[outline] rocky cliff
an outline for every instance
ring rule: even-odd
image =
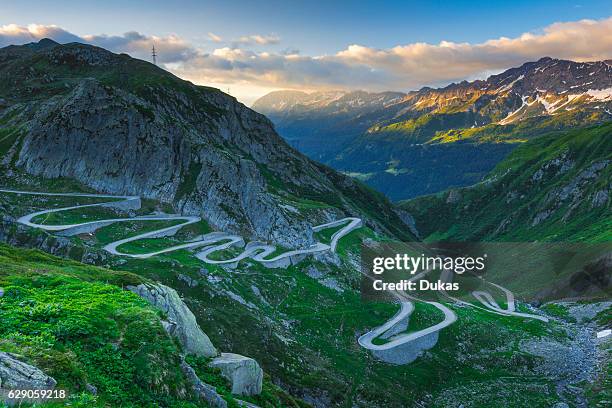
[[[3,138],[0,150],[5,167],[14,167],[30,174],[47,178],[69,177],[99,191],[137,195],[170,203],[181,213],[202,215],[215,228],[296,247],[313,243],[312,223],[336,218],[343,214],[366,215],[373,227],[399,235],[409,236],[387,201],[352,180],[311,161],[287,145],[275,132],[269,120],[216,89],[198,86],[182,80],[151,64],[99,48],[76,43],[61,45],[48,40],[19,47],[11,46],[0,50],[0,126]],[[309,211],[301,211],[301,205],[319,202],[318,206],[307,206]]]

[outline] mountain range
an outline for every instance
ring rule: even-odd
[[[539,304],[510,299],[507,294],[466,305],[444,300],[448,315],[429,302],[415,302],[411,311],[392,302],[363,302],[360,257],[363,247],[404,240],[568,240],[606,242],[610,241],[610,125],[598,123],[610,120],[610,67],[608,63],[581,64],[545,59],[489,79],[408,93],[335,92],[315,94],[288,92],[268,97],[273,122],[218,90],[189,83],[150,63],[88,45],[45,41],[0,49],[0,211],[0,240],[13,246],[0,244],[0,388],[6,389],[7,367],[15,366],[8,379],[26,371],[69,392],[71,406],[80,407],[309,407],[604,406],[611,399],[605,349],[596,345],[595,332],[609,326],[609,302],[598,293],[571,289],[584,302]],[[231,246],[233,237],[220,231],[275,245],[271,257],[325,242],[330,250],[276,268],[249,256],[238,259],[244,249]],[[371,345],[382,345],[428,330],[425,349],[411,340],[403,344],[419,357],[410,365],[387,364],[361,345],[360,339],[385,325],[388,330]],[[519,294],[565,289],[567,274],[546,279],[536,270],[496,282]],[[313,228],[349,216],[360,217],[364,223],[339,238],[337,227]],[[399,199],[456,185],[474,184],[395,203],[354,178],[360,178]],[[227,245],[211,253],[206,263],[198,255],[212,247],[197,247],[209,237],[225,237]],[[177,230],[176,218],[197,215],[203,219]],[[212,367],[221,358],[230,369],[247,375],[229,375]],[[295,147],[328,162],[348,175],[304,156]],[[97,226],[65,237],[61,235],[77,225]],[[235,384],[258,391],[251,395],[235,392]],[[439,325],[455,314],[457,321],[441,330]],[[121,241],[119,253],[104,249]]]
[[[427,87],[410,93],[392,92],[375,93],[361,92],[323,92],[307,93],[296,91],[273,92],[256,101],[253,108],[271,118],[280,134],[291,144],[310,156],[363,181],[394,199],[404,199],[478,182],[511,151],[525,141],[550,131],[606,122],[612,118],[612,61],[577,62],[547,58],[529,62],[483,80],[456,83],[437,89]]]

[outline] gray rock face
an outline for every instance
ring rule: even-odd
[[[214,408],[227,408],[227,402],[217,393],[215,388],[201,381],[193,368],[184,361],[181,361],[181,368],[184,374],[191,383],[193,388],[194,393],[198,396],[198,398],[206,402],[210,406]]]
[[[53,378],[47,375],[38,368],[23,362],[19,360],[16,356],[9,353],[0,352],[0,390],[17,389],[54,389],[57,383]]]
[[[608,200],[608,191],[606,190],[600,190],[595,193],[592,200],[592,207],[596,208],[605,205]]]
[[[188,276],[182,274],[178,274],[178,279],[185,283],[188,286],[192,288],[198,286],[198,281]]]
[[[34,175],[73,178],[96,190],[116,194],[136,195],[173,204],[177,212],[202,216],[216,229],[283,244],[288,247],[308,246],[314,242],[310,227],[321,217],[312,210],[306,218],[292,203],[295,197],[335,197],[335,216],[357,215],[360,205],[373,200],[379,208],[378,227],[396,228],[397,217],[392,213],[392,206],[366,191],[350,178],[316,164],[293,149],[278,136],[269,120],[216,89],[196,86],[150,64],[98,48],[80,44],[55,45],[51,47],[0,49],[0,59],[6,62],[0,69],[0,77],[11,78],[7,95],[18,95],[19,99],[6,100],[9,109],[15,108],[9,125],[23,128],[23,135],[3,159]],[[51,94],[33,92],[43,78],[61,91]],[[63,71],[70,66],[68,77],[52,74],[58,69]],[[33,69],[33,60],[44,62],[45,67]],[[130,80],[136,75],[143,83],[138,85]],[[100,76],[100,67],[104,67],[105,77]]]
[[[207,95],[217,110],[224,111],[222,116],[214,118],[192,106],[183,94],[167,90],[167,104],[163,108],[118,89],[104,86],[92,79],[85,79],[64,98],[46,102],[32,119],[17,164],[30,173],[47,177],[64,176],[74,178],[98,190],[121,194],[134,194],[169,202],[176,202],[183,213],[203,216],[218,229],[237,233],[245,225],[251,225],[253,236],[278,242],[310,244],[313,240],[306,223],[294,220],[267,191],[267,183],[258,166],[278,159],[272,149],[284,151],[304,168],[300,179],[292,180],[299,184],[318,184],[317,188],[330,191],[331,187],[308,178],[307,174],[317,173],[316,169],[303,158],[263,136],[273,132],[270,122],[220,94]],[[187,128],[178,123],[166,121],[166,117],[180,118],[185,125],[184,109],[197,112],[192,119],[203,124]],[[222,149],[206,147],[234,144]]]
[[[221,374],[231,382],[232,386],[232,393],[238,395],[256,395],[262,392],[263,371],[257,362],[253,359],[241,355],[230,353],[224,353],[210,361],[210,366],[221,370]]]
[[[211,342],[207,335],[201,330],[193,314],[181,299],[175,290],[166,286],[159,284],[154,285],[148,284],[141,284],[135,287],[130,285],[126,288],[140,296],[156,307],[162,310],[167,315],[169,322],[164,325],[169,334],[177,338],[186,353],[207,357],[212,357],[217,356],[218,352]]]

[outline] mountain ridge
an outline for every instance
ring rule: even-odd
[[[547,132],[612,121],[612,65],[609,60],[581,63],[544,57],[482,80],[457,82],[438,89],[429,87],[385,99],[378,93],[352,92],[326,99],[316,93],[309,96],[315,103],[304,105],[294,98],[293,105],[284,105],[274,92],[261,99],[252,106],[271,118],[279,132],[291,144],[309,156],[320,160],[336,169],[359,178],[394,199],[403,199],[476,183],[520,143]],[[470,158],[469,164],[463,162],[466,157]]]
[[[344,214],[369,213],[367,217],[374,228],[403,235],[400,220],[389,203],[363,186],[312,161],[290,147],[276,134],[270,121],[217,89],[192,85],[151,64],[96,47],[77,43],[62,45],[43,40],[37,44],[0,49],[0,100],[0,122],[3,133],[3,165],[37,176],[71,178],[99,191],[121,194],[133,194],[174,204],[175,210],[186,214],[201,215],[216,228],[290,246],[304,246],[314,243],[311,222],[330,221]],[[319,202],[317,206],[309,205],[308,200]]]

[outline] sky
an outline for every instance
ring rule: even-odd
[[[48,37],[62,43],[76,41],[98,45],[116,52],[126,52],[134,57],[150,60],[150,47],[155,42],[159,65],[179,76],[199,84],[218,87],[247,104],[273,90],[285,89],[314,90],[362,89],[370,91],[407,91],[426,86],[442,86],[455,81],[476,79],[546,56],[585,61],[612,58],[612,5],[611,1],[518,0],[501,2],[491,1],[351,1],[337,0],[231,1],[57,0],[53,1],[3,0],[0,4],[0,46],[26,43]]]

